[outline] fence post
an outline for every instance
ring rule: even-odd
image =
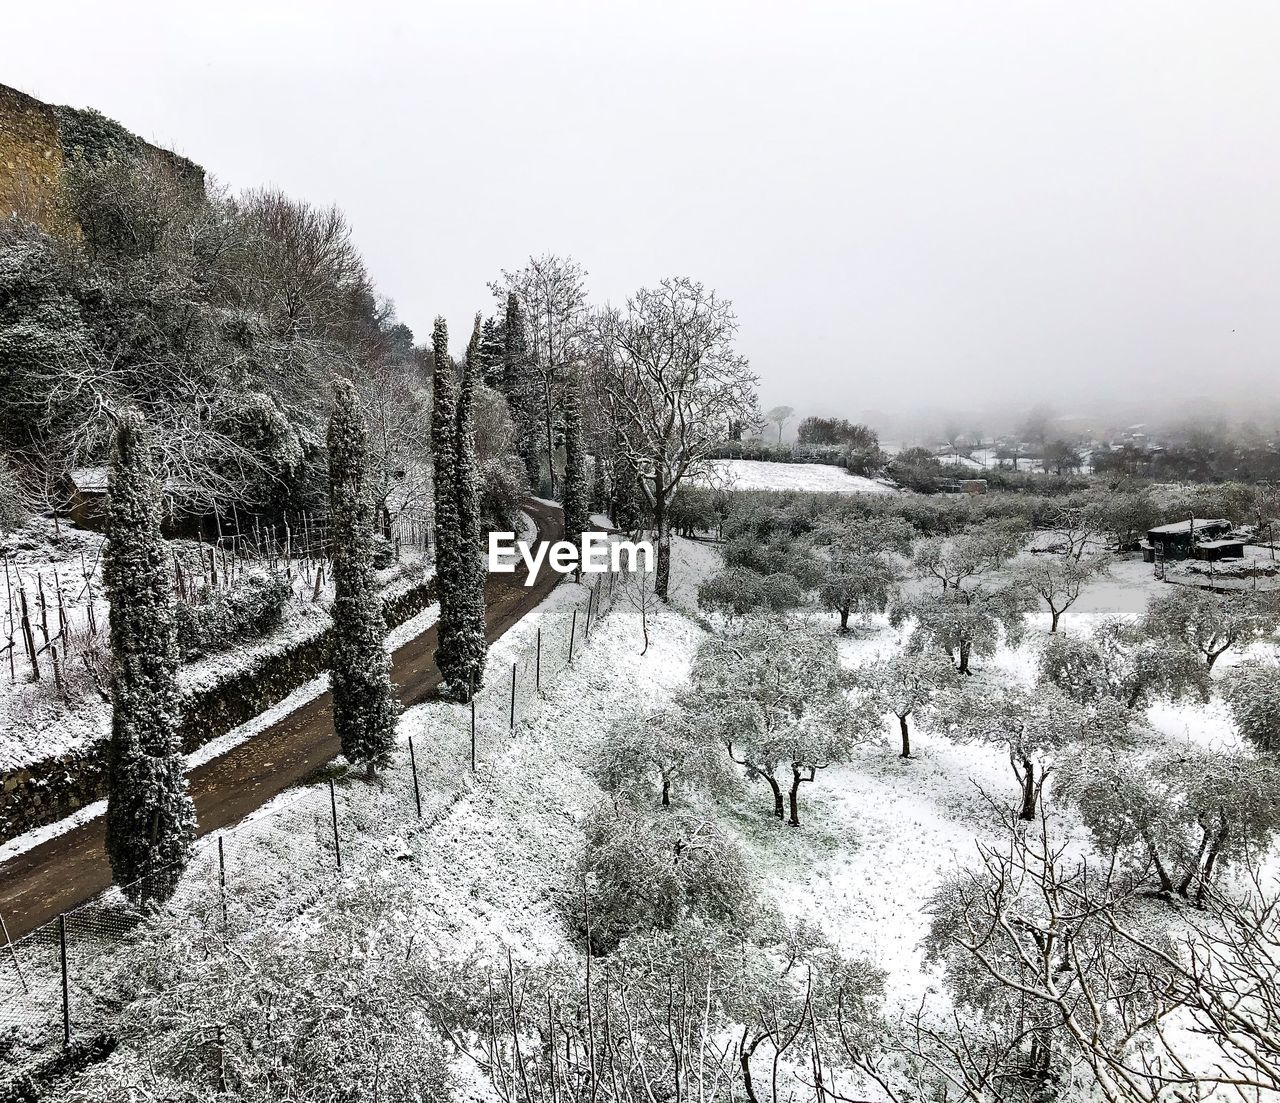
[[[328,782],[331,802],[332,825],[337,869],[341,872],[342,868],[342,860],[337,815],[334,781],[331,777]]]
[[[65,913],[60,913],[59,918],[59,943],[61,974],[64,1047],[69,1046],[71,1038],[67,941]]]
[[[536,652],[535,675],[535,688],[536,692],[540,693],[541,671],[541,629],[539,625],[536,634]]]
[[[408,739],[411,761],[411,769],[412,773],[417,816],[420,820],[422,816],[422,809],[421,798],[418,774],[416,766],[416,755],[412,735]]]
[[[571,665],[573,658],[574,642],[576,631],[577,610],[575,606],[573,612],[569,642],[568,663]]]
[[[224,931],[228,926],[228,912],[226,886],[227,885],[223,835],[220,832],[217,839],[218,851],[220,899]]]
[[[515,725],[516,701],[517,677],[517,662],[513,660],[511,672],[511,685],[510,708],[509,727],[513,732]]]
[[[14,966],[22,986],[24,994],[29,993],[29,989],[18,958],[7,930],[7,925],[5,922],[2,914],[0,914],[0,932],[2,932]]]

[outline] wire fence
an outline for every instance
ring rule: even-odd
[[[379,868],[407,857],[406,838],[411,832],[430,830],[468,790],[473,779],[494,765],[542,692],[589,654],[588,644],[599,623],[641,573],[624,569],[592,575],[582,599],[547,613],[531,637],[501,658],[490,657],[485,682],[468,706],[452,706],[431,717],[429,733],[409,722],[419,736],[408,735],[375,785],[328,767],[317,781],[303,785],[226,830],[200,838],[186,867],[152,876],[177,876],[177,887],[161,913],[161,921],[185,922],[191,930],[230,934],[296,918],[341,883],[345,871]],[[0,1062],[18,1068],[107,1029],[120,1008],[111,1006],[109,977],[129,945],[148,936],[150,927],[117,887],[14,940],[0,925]]]

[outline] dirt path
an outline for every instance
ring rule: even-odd
[[[331,694],[327,691],[251,739],[188,773],[201,835],[230,826],[285,789],[316,772],[341,751],[331,721]],[[10,937],[16,939],[93,897],[111,885],[111,875],[104,848],[104,820],[100,816],[0,864],[0,913],[5,919]],[[487,637],[494,641],[545,598],[562,576],[546,570],[532,588],[523,585],[527,573],[521,566],[514,575],[491,575],[486,584]],[[422,702],[433,693],[441,680],[433,659],[438,637],[434,626],[393,653],[393,675],[405,707]],[[524,506],[537,525],[539,542],[558,539],[563,531],[560,510],[534,500]]]

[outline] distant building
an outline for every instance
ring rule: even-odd
[[[961,491],[967,494],[976,495],[985,494],[987,491],[988,483],[986,479],[964,479],[959,481],[959,486]]]

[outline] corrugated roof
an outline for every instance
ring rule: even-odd
[[[1208,519],[1196,518],[1155,527],[1149,530],[1149,533],[1174,534],[1189,533],[1192,524],[1197,531],[1210,527],[1231,527],[1231,521],[1224,519]]]

